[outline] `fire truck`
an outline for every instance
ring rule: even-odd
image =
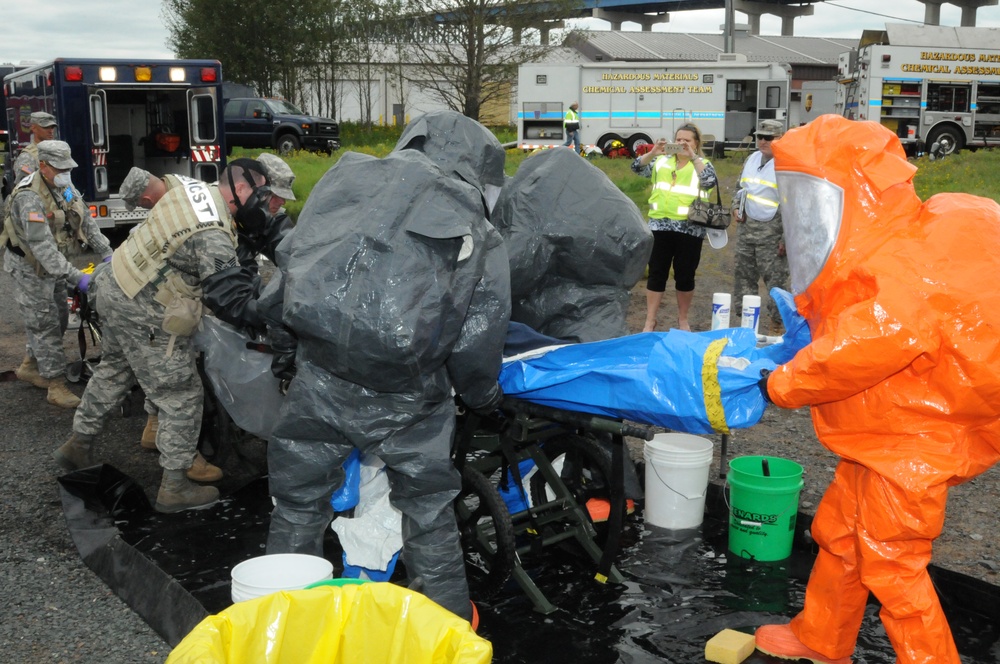
[[[518,145],[525,149],[563,145],[565,139],[563,125],[565,111],[574,100],[580,103],[581,143],[606,152],[618,143],[634,155],[638,147],[662,136],[672,140],[675,130],[685,123],[692,122],[698,126],[705,142],[720,150],[723,145],[737,146],[747,141],[760,119],[774,119],[787,123],[789,98],[790,66],[778,63],[748,63],[742,54],[720,54],[715,62],[598,62],[578,64],[525,64],[518,67]]]
[[[9,137],[7,159],[12,161],[21,148],[30,142],[30,114],[42,110],[58,117],[57,138],[68,143],[78,167],[72,171],[72,179],[101,228],[132,225],[144,219],[148,211],[141,209],[127,211],[119,195],[119,187],[133,165],[159,176],[174,174],[192,177],[208,182],[216,181],[226,159],[222,113],[222,75],[220,62],[211,60],[116,60],[61,58],[16,71],[4,77],[3,88]]]
[[[880,122],[895,133],[908,151],[935,150],[947,155],[959,149],[1000,145],[1000,49],[933,46],[891,45],[887,43],[871,43],[860,48],[854,65],[841,81],[844,86],[844,113],[847,118]]]

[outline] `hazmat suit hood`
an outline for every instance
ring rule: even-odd
[[[812,405],[814,423],[821,442],[842,457],[858,462],[899,483],[958,483],[991,466],[1000,454],[1000,292],[984,283],[984,276],[1000,273],[1000,206],[991,200],[963,194],[940,193],[921,205],[911,182],[916,167],[907,162],[897,136],[878,123],[853,121],[829,115],[789,132],[773,145],[796,306],[809,324],[813,341],[770,377],[767,390],[776,404],[790,408]]]
[[[551,337],[581,342],[597,341],[627,335],[626,317],[631,287],[641,278],[652,248],[652,235],[638,207],[598,169],[569,149],[543,151],[527,159],[505,186],[491,220],[504,239],[510,259],[512,298],[512,319]]]
[[[491,210],[504,183],[504,149],[495,135],[480,123],[454,111],[432,111],[411,121],[405,128],[393,151],[414,149],[422,152],[438,165],[445,173],[456,174],[463,180],[479,189]]]
[[[917,169],[908,162],[897,137],[877,123],[850,121],[838,116],[826,115],[801,128],[794,129],[773,144],[793,295],[802,294],[827,265],[834,271],[857,260],[857,250],[870,251],[908,223],[920,203],[910,180]]]

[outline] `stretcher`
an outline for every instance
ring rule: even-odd
[[[628,507],[625,492],[625,435],[651,440],[654,428],[629,424],[605,417],[542,406],[506,396],[497,417],[485,419],[468,412],[461,415],[457,431],[455,459],[462,476],[463,489],[456,501],[456,514],[465,554],[470,590],[474,598],[487,599],[500,591],[511,576],[526,594],[537,611],[546,615],[557,610],[529,575],[521,561],[548,548],[573,540],[592,562],[596,581],[620,583],[624,580],[614,563]],[[509,487],[523,494],[524,509],[512,511],[499,492]],[[593,518],[603,507],[606,517],[599,535]],[[535,471],[525,479],[518,470],[529,460]]]
[[[732,329],[706,333],[653,333],[556,348],[542,354],[516,355],[505,364],[499,379],[506,395],[497,416],[484,419],[460,408],[453,451],[464,485],[455,506],[473,595],[490,598],[514,578],[542,614],[557,610],[526,573],[522,558],[573,540],[595,565],[595,578],[602,582],[623,580],[613,564],[627,509],[624,480],[634,466],[625,462],[624,436],[650,440],[658,426],[690,433],[722,433],[724,446],[731,427],[749,426],[759,420],[765,405],[757,385],[760,368],[774,369],[773,351],[758,348],[753,330]],[[205,355],[204,375],[207,385],[203,449],[223,454],[238,447],[239,429],[266,439],[268,422],[273,422],[280,407],[276,378],[269,374],[270,359],[252,340],[208,317],[196,343]],[[512,509],[500,494],[512,486],[522,495],[524,506]],[[599,535],[591,511],[598,504],[608,513]],[[520,475],[521,463],[530,461],[536,470],[526,482]]]

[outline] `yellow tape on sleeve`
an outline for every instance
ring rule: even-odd
[[[702,375],[703,395],[707,418],[713,429],[719,433],[728,434],[729,431],[721,398],[721,389],[718,377],[718,360],[728,342],[728,338],[723,337],[710,343],[703,357]]]

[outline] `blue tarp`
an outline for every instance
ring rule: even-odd
[[[718,388],[714,403],[720,402],[728,428],[747,428],[760,420],[766,404],[758,386],[762,370],[772,370],[798,349],[784,348],[782,343],[758,348],[756,334],[749,328],[730,328],[698,333],[676,330],[638,334],[602,341],[569,345],[550,350],[539,356],[505,361],[499,378],[504,394],[556,408],[603,415],[695,434],[714,433],[706,408],[705,376],[709,383],[709,402],[713,403],[712,376],[717,376]],[[710,359],[707,373],[705,359],[711,342],[726,339],[718,360]]]

